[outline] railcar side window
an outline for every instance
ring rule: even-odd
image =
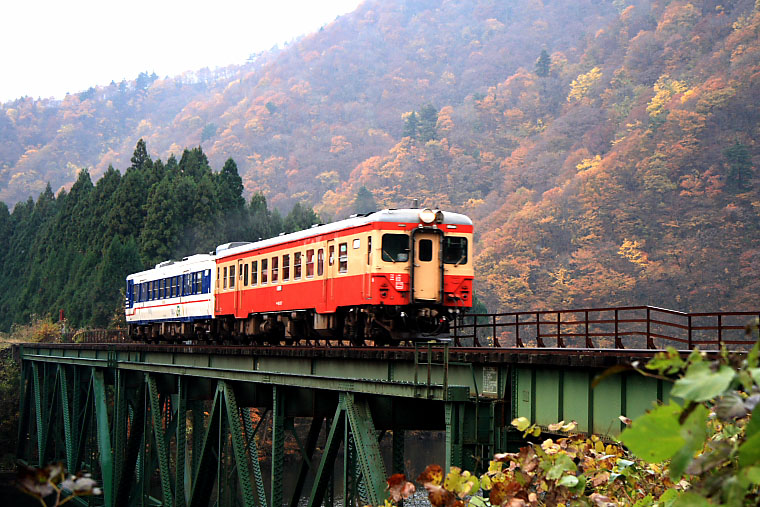
[[[272,261],[271,268],[272,274],[271,279],[272,283],[277,283],[278,281],[278,277],[279,271],[278,267],[279,259],[278,257],[274,257],[270,260]]]
[[[367,264],[369,265],[371,264],[372,244],[372,236],[368,237],[367,248]]]
[[[158,291],[160,282],[159,280],[155,280],[152,284],[152,299],[156,300],[157,298],[158,300]]]
[[[235,288],[235,266],[233,265],[229,267],[229,288],[231,289]]]
[[[320,249],[318,250],[317,259],[317,274],[318,276],[322,276],[324,272],[324,249]]]
[[[152,282],[148,281],[150,282],[147,282],[148,286],[147,293],[147,299],[150,300],[152,299]]]
[[[314,251],[312,248],[311,250],[307,250],[306,255],[306,277],[314,277]]]
[[[267,259],[262,259],[261,262],[261,283],[263,284],[267,284],[268,280],[268,263]]]
[[[192,283],[191,274],[188,273],[183,275],[184,286],[183,293],[186,296],[192,294],[192,290],[193,286]]]
[[[202,293],[202,281],[203,277],[202,276],[202,272],[198,272],[194,274],[196,275],[195,285],[195,293],[198,294]]]
[[[462,264],[467,264],[468,260],[468,241],[466,237],[448,236],[444,238],[443,247],[443,253],[444,263],[457,265]]]
[[[282,278],[282,282],[289,281],[290,277],[290,256],[289,254],[285,254],[284,256],[283,254],[282,270],[282,274],[283,274]]]
[[[347,271],[348,256],[347,255],[347,243],[339,243],[339,253],[338,257],[339,263],[339,273],[346,273]]]
[[[333,266],[334,262],[335,253],[335,249],[334,245],[329,246],[328,263],[329,266]]]
[[[243,286],[248,286],[248,265],[247,263],[243,265]]]
[[[251,275],[252,279],[251,281],[253,286],[256,286],[258,283],[258,261],[252,261],[251,266]]]
[[[409,259],[409,236],[405,234],[384,234],[382,238],[382,260],[388,262],[407,262]]]
[[[298,280],[301,279],[301,259],[302,255],[299,251],[294,254],[294,280]]]
[[[142,283],[141,286],[141,301],[146,301],[147,299],[147,283]]]

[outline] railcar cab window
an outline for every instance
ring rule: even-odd
[[[334,245],[329,246],[328,263],[329,266],[333,266],[334,262],[335,254],[335,249]]]
[[[302,255],[300,252],[296,252],[295,254],[294,252],[294,280],[300,280],[301,278],[301,259]]]
[[[199,294],[202,293],[202,284],[203,276],[202,272],[199,272],[195,273],[195,294]]]
[[[279,270],[278,268],[279,258],[274,256],[271,260],[272,264],[271,265],[271,282],[273,283],[277,283],[278,281]]]
[[[339,253],[338,257],[339,265],[339,273],[346,273],[347,271],[348,256],[347,253],[347,243],[339,243]]]
[[[462,264],[467,264],[468,260],[468,242],[466,237],[446,236],[443,243],[443,253],[444,263],[457,265]]]
[[[314,276],[314,251],[312,248],[311,250],[307,250],[306,255],[306,278],[310,278]]]
[[[267,284],[268,282],[268,260],[266,259],[262,259],[261,262],[261,284]]]
[[[382,238],[382,260],[388,262],[407,262],[409,259],[409,236],[406,234],[384,234]]]
[[[228,268],[224,266],[223,271],[223,289],[226,289],[227,287]]]
[[[290,254],[284,254],[282,260],[283,260],[282,265],[282,281],[284,282],[289,281],[290,277]]]
[[[251,266],[251,278],[252,276],[251,284],[255,287],[258,283],[258,261],[252,261]]]

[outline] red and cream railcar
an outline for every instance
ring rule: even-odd
[[[324,336],[344,338],[360,343],[367,338],[379,342],[393,341],[446,332],[452,315],[472,305],[472,221],[464,215],[427,209],[399,209],[380,211],[253,243],[220,247],[216,253],[214,312],[218,333],[244,338],[295,339]]]

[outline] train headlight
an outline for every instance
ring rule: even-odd
[[[422,222],[426,224],[430,224],[434,222],[436,218],[436,214],[432,209],[426,208],[419,212],[419,217]]]

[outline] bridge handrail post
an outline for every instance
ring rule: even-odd
[[[614,311],[614,321],[615,345],[616,349],[623,349],[624,347],[622,343],[622,340],[619,335],[619,310],[617,307]]]
[[[545,346],[542,339],[541,335],[540,326],[541,322],[540,321],[540,313],[536,311],[536,335],[537,347],[543,348]]]
[[[688,338],[688,348],[690,351],[693,347],[693,337],[692,320],[692,316],[690,313],[687,318]]]
[[[516,347],[522,348],[524,346],[520,337],[519,333],[520,327],[519,317],[519,313],[515,313],[515,343]]]
[[[493,343],[494,347],[501,347],[497,334],[497,316],[496,314],[492,314],[492,321],[493,339]]]
[[[584,314],[585,337],[586,347],[589,348],[594,348],[594,344],[591,340],[589,333],[589,311],[585,309]]]
[[[654,344],[651,335],[651,308],[647,306],[646,311],[646,333],[647,349],[654,349]]]
[[[557,311],[557,346],[560,348],[564,348],[565,346],[563,339],[561,335],[561,312]]]
[[[718,323],[718,348],[720,349],[722,346],[722,314],[718,313],[717,317]]]

